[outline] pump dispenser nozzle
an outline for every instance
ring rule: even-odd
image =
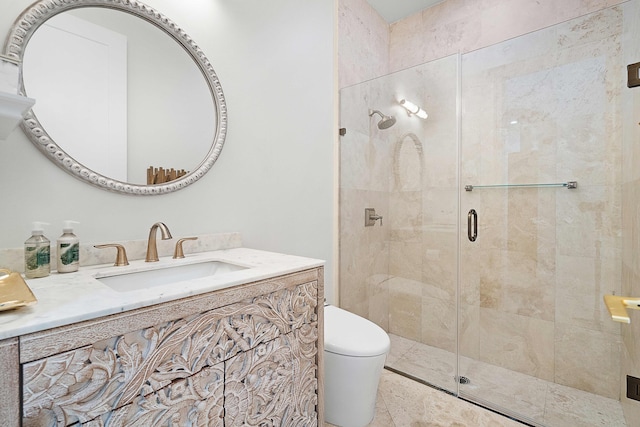
[[[32,234],[35,235],[40,235],[44,234],[44,226],[46,226],[50,225],[49,223],[37,221],[34,221],[32,225]]]
[[[79,224],[80,222],[72,220],[65,220],[63,223],[63,232],[69,232],[69,233],[73,232],[74,227],[73,224]]]

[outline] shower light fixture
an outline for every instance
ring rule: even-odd
[[[428,115],[427,112],[417,105],[405,99],[400,100],[400,105],[404,107],[407,111],[409,115],[415,115],[420,118],[425,119],[429,116]]]

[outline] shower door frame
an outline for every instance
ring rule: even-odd
[[[469,253],[464,249],[468,242],[467,229],[467,214],[470,209],[475,209],[478,216],[478,236],[472,248],[482,252],[482,246],[491,235],[487,230],[487,219],[491,222],[492,230],[504,234],[509,232],[504,230],[500,231],[499,227],[510,220],[508,216],[497,218],[486,211],[496,204],[516,208],[521,203],[539,203],[541,209],[557,207],[556,217],[573,221],[579,225],[574,227],[570,224],[564,224],[564,228],[560,227],[559,233],[569,232],[571,236],[583,237],[594,229],[590,225],[602,209],[591,206],[601,204],[605,209],[604,214],[614,218],[620,198],[614,187],[621,183],[594,182],[595,178],[587,173],[579,173],[578,168],[561,166],[568,164],[566,159],[554,159],[551,163],[553,168],[533,176],[523,173],[517,176],[505,175],[508,179],[497,179],[505,169],[487,167],[488,174],[476,174],[472,180],[465,172],[465,168],[469,166],[464,159],[468,141],[465,126],[469,125],[469,114],[463,102],[473,102],[476,98],[467,100],[464,90],[465,68],[465,59],[479,54],[486,49],[498,49],[510,43],[522,43],[525,37],[535,37],[542,36],[544,31],[557,31],[559,27],[568,23],[562,23],[555,26],[547,28],[490,46],[473,52],[459,53],[455,55],[457,73],[455,77],[456,90],[455,101],[455,143],[452,139],[448,148],[455,151],[456,160],[455,165],[455,196],[457,201],[454,212],[456,233],[455,240],[455,272],[454,285],[456,311],[452,320],[455,331],[455,359],[453,372],[448,372],[447,384],[435,382],[430,384],[457,396],[480,404],[496,411],[521,420],[532,425],[543,425],[541,420],[513,410],[516,406],[502,406],[498,402],[487,399],[488,394],[480,395],[472,390],[483,381],[478,375],[469,373],[467,369],[469,361],[462,357],[467,355],[468,337],[473,336],[474,331],[467,329],[470,323],[468,317],[464,317],[462,307],[469,302],[469,283],[464,283],[468,274],[465,269],[470,268],[468,261]],[[341,213],[341,247],[340,251],[350,254],[362,250],[349,242],[343,247],[344,234],[342,229],[343,223],[347,225],[349,234],[366,233],[358,235],[356,240],[370,246],[370,250],[365,253],[363,264],[367,263],[376,267],[383,267],[381,271],[374,271],[367,275],[350,271],[348,275],[343,275],[343,269],[351,268],[353,263],[344,260],[342,254],[340,261],[341,298],[340,305],[348,310],[368,318],[393,334],[395,326],[391,324],[390,318],[394,317],[392,303],[393,293],[398,288],[414,286],[410,283],[400,281],[388,263],[384,272],[384,263],[391,261],[382,259],[385,250],[389,259],[393,248],[388,248],[393,244],[392,237],[398,234],[398,230],[394,230],[390,237],[387,227],[393,223],[394,217],[392,210],[393,203],[376,194],[392,188],[392,183],[373,183],[380,187],[372,189],[365,187],[361,182],[357,182],[343,194],[343,171],[341,171]],[[528,311],[528,306],[511,310],[504,301],[491,301],[491,294],[480,296],[480,290],[474,297],[477,310],[502,310],[505,318],[513,317],[529,323],[533,337],[542,334],[553,335],[553,340],[546,342],[553,346],[553,350],[544,354],[546,364],[553,357],[554,368],[534,366],[529,372],[516,366],[514,373],[518,375],[527,375],[535,379],[557,380],[560,386],[570,386],[571,378],[563,377],[562,369],[557,367],[556,354],[567,350],[566,345],[564,349],[557,349],[564,343],[557,344],[556,336],[584,333],[590,336],[612,335],[612,346],[617,345],[616,325],[611,323],[606,314],[606,310],[602,304],[600,292],[620,292],[620,270],[613,279],[612,289],[600,289],[588,298],[586,305],[593,312],[583,318],[578,311],[567,311],[567,306],[559,306],[555,299],[556,295],[569,297],[572,289],[564,285],[572,279],[569,266],[564,268],[562,278],[558,279],[556,271],[551,279],[553,284],[543,282],[549,277],[541,277],[530,282],[534,285],[554,286],[541,291],[546,293],[541,297],[543,301],[540,305],[532,304],[536,310]],[[408,133],[404,130],[399,130],[398,125],[385,130],[377,129],[376,122],[367,117],[367,109],[378,108],[386,115],[396,115],[401,126],[406,117],[399,115],[403,112],[394,102],[396,93],[391,93],[397,88],[388,89],[378,82],[380,78],[391,78],[410,69],[406,69],[383,77],[346,88],[341,89],[341,107],[343,98],[348,98],[349,102],[353,101],[357,111],[350,113],[358,117],[355,125],[345,119],[348,114],[340,113],[341,126],[346,128],[346,135],[341,137],[341,150],[352,150],[366,156],[373,156],[373,151],[382,151],[391,156],[391,151],[385,141],[386,136],[396,132],[396,138]],[[487,122],[497,132],[503,131],[502,135],[491,135],[498,142],[502,136],[515,157],[519,148],[516,140],[511,140],[508,117],[500,109],[500,120],[494,119]],[[508,190],[499,188],[485,189],[477,187],[486,184],[502,184],[506,183],[529,184],[535,183],[548,184],[565,183],[571,181],[578,181],[578,189],[568,189],[563,186],[556,188],[520,188]],[[549,238],[555,239],[554,251],[563,251],[553,258],[554,266],[559,263],[557,259],[565,263],[570,256],[588,258],[585,254],[571,255],[568,251],[567,244],[555,235],[556,231],[549,229],[539,236],[542,247],[547,243],[542,240]],[[430,115],[426,126],[436,126],[442,119],[437,110],[438,103],[428,97],[429,93],[421,93],[418,98]],[[376,208],[376,212],[384,217],[384,227],[376,226],[365,229],[362,223],[363,208]],[[432,155],[437,143],[447,142],[429,137],[421,140],[425,157]],[[564,137],[561,132],[555,135],[562,143],[557,146],[563,149],[572,141],[586,141],[585,135],[578,133],[578,137],[571,139]],[[501,367],[499,357],[493,359],[485,354],[477,358],[478,361],[493,363],[499,368],[510,368],[508,361]],[[488,200],[478,205],[469,204],[469,200],[497,197],[502,193],[505,199],[494,203]],[[525,121],[521,121],[519,132],[530,132],[536,130],[539,123],[530,122],[527,128]],[[343,197],[351,198],[353,194],[358,203],[363,202],[362,206],[350,207],[343,207]],[[604,259],[605,271],[610,271],[612,264],[618,263],[619,259]],[[526,239],[522,238],[505,243],[506,250],[511,245],[520,245],[526,243]],[[387,316],[383,316],[371,309],[386,305]],[[595,13],[606,14],[615,12],[618,5]],[[497,340],[490,343],[490,336],[483,344],[497,347],[502,343]],[[410,372],[409,376],[428,384],[429,380]],[[575,22],[586,21],[594,16],[590,14],[577,18]],[[597,200],[595,195],[611,194],[611,199]],[[515,165],[506,171],[519,172],[526,170]],[[560,319],[569,326],[556,327],[556,317]],[[362,167],[364,162],[350,158],[348,162],[356,162],[355,167]],[[371,84],[372,89],[366,92],[358,85]],[[607,250],[616,256],[617,245],[614,241],[612,248]],[[465,185],[477,186],[472,192],[465,191]],[[579,290],[580,281],[576,281],[569,284]],[[516,289],[523,301],[526,291]],[[591,373],[597,370],[586,365],[585,372]],[[441,58],[412,68],[428,65],[445,58]],[[525,53],[532,56],[536,50],[532,47]],[[567,125],[559,119],[555,126],[560,127]],[[548,160],[540,156],[540,164],[544,166]],[[583,205],[587,206],[585,212],[576,208]],[[407,299],[418,296],[407,292]],[[573,347],[578,348],[580,341],[574,341]],[[354,93],[342,92],[353,87]],[[483,340],[475,329],[476,339]],[[348,177],[347,180],[356,181],[360,178]],[[578,245],[580,250],[584,250],[587,245]],[[607,206],[614,206],[613,210],[606,211]],[[407,84],[399,84],[399,87],[406,89]],[[528,74],[535,74],[536,70],[534,67]],[[433,173],[431,169],[425,168],[426,173]],[[569,150],[565,150],[564,156],[571,154]],[[612,159],[608,157],[606,161],[613,164]],[[490,90],[481,93],[486,97]],[[437,254],[431,253],[428,255],[436,258]],[[518,143],[525,143],[525,139],[520,139]],[[381,171],[370,172],[372,176]],[[389,93],[380,95],[386,89]],[[341,152],[341,166],[343,163],[343,157]],[[568,214],[558,216],[558,212]],[[545,345],[537,345],[543,350]],[[587,66],[594,63],[584,62]],[[558,109],[564,113],[569,113],[565,110]],[[375,167],[382,168],[376,162]],[[479,319],[474,326],[479,326]],[[513,273],[508,270],[505,275]],[[479,118],[475,121],[483,123]],[[511,326],[507,322],[504,327]],[[527,219],[525,214],[521,219]],[[554,300],[549,300],[551,294]],[[539,141],[534,137],[533,142]],[[585,47],[580,45],[576,49]],[[538,153],[542,152],[538,146]],[[481,157],[487,153],[480,153]],[[355,230],[360,226],[362,230]],[[507,294],[500,294],[501,298]],[[514,295],[507,295],[507,299]],[[552,90],[547,93],[556,93]],[[355,285],[361,288],[354,289]],[[616,359],[614,353],[612,360]],[[423,256],[428,252],[423,251]],[[615,362],[619,366],[619,360]],[[527,340],[523,339],[517,343]]]
[[[633,7],[628,3],[607,8],[460,56],[459,189],[458,342],[457,396],[535,426],[572,424],[576,419],[568,406],[548,415],[549,396],[558,396],[563,388],[575,389],[575,397],[585,392],[607,399],[621,400],[621,336],[618,323],[612,322],[601,297],[606,293],[621,293],[621,139],[617,132],[623,124],[624,72],[622,53],[625,15]],[[552,51],[543,51],[530,44],[530,51],[517,51],[530,40],[557,40]],[[516,389],[499,393],[496,378],[503,378],[507,369]],[[478,225],[477,239],[470,240],[468,226]],[[492,106],[469,106],[484,96]],[[467,221],[469,210],[476,209],[477,220]],[[510,59],[501,63],[499,53]],[[587,44],[580,37],[592,37]],[[583,345],[593,351],[582,351]]]

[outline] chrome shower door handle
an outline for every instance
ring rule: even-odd
[[[474,242],[477,238],[478,227],[477,212],[472,208],[468,213],[468,222],[467,224],[468,228],[467,232],[469,241]]]

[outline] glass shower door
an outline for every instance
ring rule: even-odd
[[[396,99],[406,99],[419,105],[429,113],[428,119],[411,116],[401,109],[397,110],[397,132],[391,141],[391,165],[389,187],[389,279],[386,283],[388,290],[388,328],[392,341],[392,349],[387,361],[387,366],[421,381],[452,393],[457,393],[456,374],[457,332],[458,190],[458,143],[457,125],[459,58],[457,54],[389,75],[388,87],[394,91]]]
[[[621,41],[628,5],[621,5],[479,50],[461,55],[461,143],[459,335],[458,379],[460,396],[538,426],[625,426],[620,405],[620,327],[610,319],[602,301],[603,294],[620,291],[621,238],[621,143],[619,135],[624,74]],[[577,189],[564,184],[577,180]],[[474,186],[466,192],[464,185]]]
[[[458,218],[458,96],[459,56],[453,55],[340,90],[340,127],[346,129],[340,140],[340,306],[371,320],[389,332],[392,344],[386,367],[456,394]],[[428,111],[428,119],[408,114],[400,103],[403,98]],[[377,125],[381,117],[367,115],[371,109],[396,117],[394,126],[381,129]],[[374,208],[384,219],[372,226],[365,226],[364,213],[366,208]]]

